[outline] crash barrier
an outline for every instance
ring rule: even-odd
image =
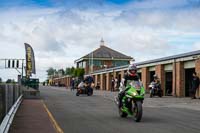
[[[10,128],[15,115],[22,101],[22,94],[17,100],[15,103],[6,115],[3,120],[0,126],[0,133],[8,133]]]
[[[2,125],[4,120],[9,113],[10,110],[14,110],[11,108],[15,106],[12,106],[15,104],[18,99],[19,101],[20,96],[22,95],[22,91],[21,87],[17,84],[0,84],[0,120],[1,126],[0,130],[2,127]]]

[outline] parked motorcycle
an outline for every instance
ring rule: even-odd
[[[150,86],[149,84],[150,94],[150,98],[154,97],[152,96],[157,96],[162,97],[163,96],[163,92],[160,86],[160,84],[156,84],[155,82],[151,82]]]
[[[141,82],[139,81],[131,81],[127,87],[128,90],[126,92],[123,98],[122,99],[122,106],[119,105],[119,97],[116,97],[115,101],[118,107],[120,117],[127,117],[129,114],[129,116],[133,116],[136,122],[140,122],[140,121],[142,117],[143,111],[142,106],[144,98],[145,92],[145,90]]]

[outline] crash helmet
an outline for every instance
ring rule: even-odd
[[[137,72],[137,66],[135,64],[131,64],[130,66],[129,64],[128,70],[128,74],[131,76],[135,76]]]

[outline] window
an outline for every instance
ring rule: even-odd
[[[87,67],[86,66],[86,62],[84,61],[82,65],[83,68]]]
[[[115,60],[117,61],[113,61],[113,66],[120,66],[129,64],[129,62],[127,61],[119,60]]]
[[[99,68],[102,64],[102,61],[100,60],[94,60],[93,63],[94,66],[99,66]]]
[[[79,62],[78,64],[78,68],[82,68],[82,62]]]

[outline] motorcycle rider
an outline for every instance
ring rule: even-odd
[[[87,84],[88,93],[89,92],[93,93],[93,90],[91,85],[95,83],[94,82],[93,77],[89,75],[90,76],[85,76],[84,80],[82,81]]]
[[[160,81],[157,75],[156,74],[152,77],[154,77],[154,79],[151,84],[154,84],[154,87],[152,87],[152,92],[154,95],[155,89],[161,90],[159,89],[161,89],[160,82]]]
[[[123,106],[122,105],[122,99],[126,92],[129,88],[126,88],[127,84],[128,79],[129,80],[133,80],[138,81],[140,79],[137,73],[137,68],[135,64],[132,64],[128,66],[128,69],[127,74],[126,72],[122,80],[119,95],[118,93],[119,101],[119,107]]]

